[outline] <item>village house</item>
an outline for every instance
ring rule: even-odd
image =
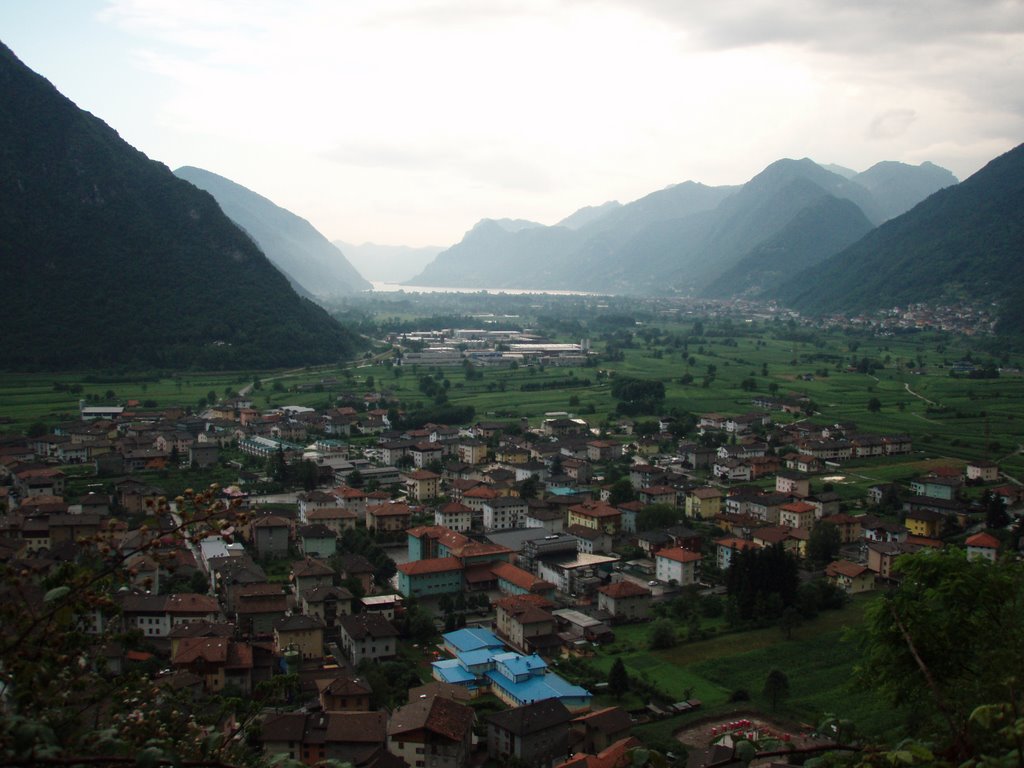
[[[301,595],[315,587],[332,586],[334,581],[334,572],[328,564],[319,559],[307,556],[302,560],[293,562],[291,567],[290,578],[295,589],[296,594]]]
[[[323,678],[317,679],[318,696],[321,707],[324,712],[365,712],[370,711],[372,690],[367,682],[361,678],[350,675],[344,675],[334,678]]]
[[[848,594],[856,594],[873,589],[874,585],[875,574],[868,567],[845,560],[838,560],[829,564],[825,570],[826,576],[830,582]]]
[[[1001,542],[989,533],[983,531],[967,538],[965,543],[967,548],[967,556],[969,560],[978,559],[984,559],[994,562],[998,559],[999,552],[1001,548]]]
[[[679,586],[684,586],[696,583],[698,574],[698,566],[702,558],[701,554],[677,547],[668,549],[662,549],[655,553],[655,573],[658,580],[665,583],[672,583]]]
[[[800,528],[809,529],[814,525],[816,509],[813,505],[805,502],[792,502],[790,503],[781,505],[779,509],[779,524],[793,528]]]
[[[548,699],[498,712],[488,716],[487,742],[488,756],[501,762],[516,760],[517,764],[548,768],[554,763],[565,759],[569,752],[569,723],[572,716],[559,699]]]
[[[333,561],[337,564],[339,579],[344,583],[351,579],[356,582],[364,595],[372,594],[374,587],[375,567],[365,556],[357,554],[343,554],[336,557]]]
[[[339,506],[311,510],[307,515],[307,520],[312,524],[322,524],[329,528],[336,537],[340,537],[344,531],[355,529],[358,516],[355,511]]]
[[[334,555],[337,550],[337,540],[335,532],[325,525],[318,523],[311,523],[299,527],[296,536],[300,553],[307,557],[328,558]]]
[[[999,478],[999,466],[994,462],[983,460],[977,460],[968,462],[965,468],[965,476],[968,481],[984,483],[997,482]]]
[[[775,486],[776,492],[800,498],[804,498],[809,495],[810,481],[809,477],[801,472],[793,471],[783,471],[777,473]]]
[[[463,591],[463,566],[459,559],[452,557],[446,557],[413,561],[398,565],[398,590],[405,598],[457,593]]]
[[[662,504],[670,506],[677,506],[677,492],[674,487],[666,485],[654,485],[648,487],[642,488],[637,491],[637,495],[640,501],[645,505],[658,504]]]
[[[729,568],[736,553],[749,549],[761,549],[759,545],[750,540],[733,536],[721,538],[715,541],[717,557],[717,564],[719,569],[724,571]]]
[[[474,709],[442,696],[435,696],[417,700],[398,708],[392,713],[388,728],[388,750],[413,768],[465,768],[469,765],[473,739]]]
[[[377,765],[385,755],[387,712],[340,711],[336,712],[296,712],[268,715],[261,724],[258,738],[266,758],[283,755],[309,766],[315,766],[328,759],[351,763],[356,768],[370,768]]]
[[[368,505],[366,509],[366,526],[368,530],[384,533],[404,531],[410,524],[412,513],[410,508],[407,504],[399,503],[387,503],[383,504]]]
[[[287,555],[292,532],[292,524],[290,520],[276,515],[266,515],[255,518],[249,525],[249,540],[252,544],[256,557],[265,558],[283,557]]]
[[[338,618],[340,641],[339,645],[352,665],[358,665],[364,658],[372,660],[389,659],[395,656],[398,631],[390,622],[378,613],[362,613],[343,616]]]
[[[323,622],[325,629],[325,640],[337,640],[337,621],[340,616],[352,614],[353,595],[344,587],[324,585],[311,588],[306,590],[300,594],[302,612]]]
[[[496,612],[495,624],[498,636],[514,649],[526,653],[531,653],[535,650],[530,643],[531,638],[539,637],[550,638],[555,634],[555,620],[550,611],[554,604],[539,595],[516,595],[500,598],[492,603]]]
[[[917,509],[906,513],[905,525],[910,535],[936,538],[940,537],[945,518],[944,514],[928,509]]]
[[[578,525],[587,528],[604,531],[614,536],[621,529],[621,511],[602,502],[585,502],[568,508],[567,526]]]
[[[613,621],[620,622],[642,621],[648,619],[652,595],[651,590],[628,580],[622,580],[598,587],[598,609],[607,613],[611,616]]]
[[[297,614],[282,618],[275,622],[273,633],[275,654],[281,655],[289,650],[294,650],[300,653],[303,660],[319,659],[323,657],[324,639],[324,623],[316,617]]]
[[[449,502],[436,507],[434,514],[434,524],[459,532],[467,532],[472,529],[474,516],[472,509],[458,502]]]
[[[483,501],[481,505],[483,527],[485,531],[496,531],[522,527],[523,520],[528,510],[528,500],[517,497],[503,496]]]
[[[437,498],[440,494],[440,484],[441,476],[431,471],[424,469],[419,470],[403,474],[407,498],[418,502],[422,502]]]
[[[228,688],[236,690],[245,696],[252,691],[253,649],[250,644],[223,637],[192,637],[180,639],[171,663],[175,669],[188,671],[202,679],[204,689],[211,693],[217,693]]]
[[[821,522],[830,524],[835,526],[838,530],[841,544],[850,544],[858,541],[862,538],[861,519],[844,513],[826,516],[821,518]]]

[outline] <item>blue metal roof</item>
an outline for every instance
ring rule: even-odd
[[[556,674],[550,673],[532,676],[521,682],[514,682],[495,670],[486,673],[487,678],[491,680],[492,684],[499,687],[510,694],[515,699],[523,703],[528,703],[555,698],[587,699],[591,697],[590,692],[579,686],[570,683]]]
[[[453,684],[466,685],[474,683],[477,677],[462,667],[457,659],[446,659],[448,660],[437,661],[432,664],[436,677],[440,677],[442,681]]]
[[[458,653],[486,648],[503,648],[503,642],[490,630],[482,628],[468,627],[444,634],[443,639],[445,643],[456,649]]]

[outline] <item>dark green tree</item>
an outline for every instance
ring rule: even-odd
[[[762,691],[763,695],[767,698],[773,710],[777,709],[780,702],[789,696],[790,688],[788,677],[784,673],[777,669],[772,669],[767,676]]]
[[[908,735],[935,740],[947,760],[958,765],[986,746],[977,742],[971,715],[980,707],[1011,707],[1020,719],[1020,684],[1024,677],[1024,583],[1024,563],[1006,558],[993,563],[983,559],[968,560],[962,550],[949,549],[901,556],[894,569],[900,586],[869,606],[863,636],[860,681],[879,690],[895,706],[907,713],[906,728]]]
[[[630,678],[621,657],[615,660],[609,672],[608,679],[608,685],[610,693],[618,700],[627,693],[630,687]]]
[[[624,477],[614,482],[609,491],[609,497],[608,502],[613,506],[636,500],[636,494],[631,482],[628,478]]]
[[[648,645],[651,650],[667,649],[676,646],[678,639],[675,623],[669,619],[659,619],[651,624],[648,634]]]
[[[812,528],[808,538],[807,553],[809,558],[815,563],[821,566],[825,565],[836,559],[841,546],[841,539],[838,527],[827,521],[818,521]]]

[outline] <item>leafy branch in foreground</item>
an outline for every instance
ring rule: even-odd
[[[216,485],[207,491],[179,496],[173,510],[164,498],[151,506],[146,522],[129,532],[112,522],[108,529],[76,541],[75,556],[39,577],[29,561],[15,561],[0,567],[0,681],[3,715],[0,719],[0,762],[7,765],[118,764],[125,762],[219,766],[251,764],[256,758],[244,741],[263,705],[279,700],[283,677],[262,685],[246,700],[218,696],[195,701],[186,689],[177,690],[164,679],[153,679],[143,666],[122,671],[111,666],[110,658],[124,658],[126,650],[145,650],[145,640],[138,631],[123,628],[115,595],[132,583],[131,563],[141,553],[159,562],[169,560],[176,548],[197,544],[201,539],[244,522],[244,514],[219,498]]]

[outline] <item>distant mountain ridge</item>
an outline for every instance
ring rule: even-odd
[[[1011,333],[1024,333],[1024,143],[992,161],[960,184],[938,191],[902,215],[887,222],[836,255],[797,275],[777,292],[777,296],[802,312],[815,313],[872,309],[929,301],[954,302],[962,300],[999,303],[999,329]]]
[[[250,238],[226,217],[212,196],[175,177],[167,168],[126,144],[106,123],[79,109],[0,43],[0,189],[0,270],[0,300],[4,308],[4,368],[55,370],[117,366],[129,368],[236,369],[329,362],[352,356],[362,344],[317,306],[298,296]]]
[[[369,289],[370,285],[349,262],[341,251],[307,221],[255,192],[222,176],[199,168],[184,166],[174,171],[176,176],[212,194],[228,217],[249,234],[264,253],[300,290],[320,298],[329,298]]]
[[[835,165],[836,173],[806,159],[775,161],[741,187],[710,187],[690,181],[668,187],[624,205],[613,202],[581,209],[552,227],[512,228],[487,219],[477,223],[458,244],[443,252],[408,284],[465,287],[580,289],[599,292],[643,294],[673,292],[700,295],[757,295],[774,289],[780,274],[790,274],[834,255],[873,227],[899,214],[937,190],[957,182],[952,174],[931,164],[881,163],[860,174]],[[824,198],[850,202],[851,206],[824,202]]]
[[[366,242],[359,245],[336,239],[333,244],[346,254],[351,264],[368,280],[390,283],[401,283],[420,273],[441,251],[445,250],[445,246],[423,246],[419,247],[387,245]]]

